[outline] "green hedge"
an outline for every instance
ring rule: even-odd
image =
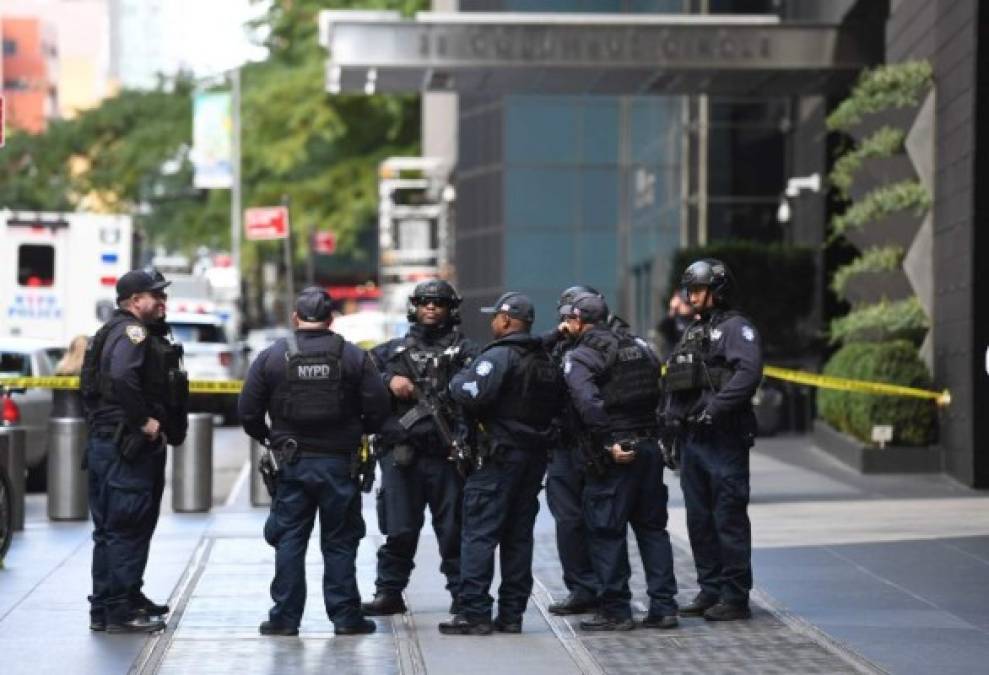
[[[913,179],[879,187],[871,191],[842,214],[832,220],[832,236],[839,236],[852,229],[860,229],[870,222],[875,222],[898,211],[911,210],[918,216],[926,212],[932,205],[931,197],[925,188],[916,180]]]
[[[826,123],[830,130],[847,130],[856,126],[867,115],[889,109],[910,107],[919,104],[923,95],[933,86],[933,69],[927,61],[910,61],[896,64],[882,66],[863,72],[849,97],[843,101],[827,119]]]
[[[844,316],[833,319],[830,328],[831,343],[840,343],[902,339],[910,341],[918,345],[929,327],[929,319],[916,296],[893,302],[883,301],[873,304],[858,307]]]
[[[843,154],[837,159],[829,176],[831,182],[841,193],[843,197],[847,197],[855,176],[864,159],[890,157],[902,151],[904,147],[906,132],[886,125],[867,138],[855,149]]]
[[[865,442],[871,442],[872,425],[892,424],[894,431],[893,444],[907,446],[926,446],[935,442],[937,418],[935,405],[931,400],[903,397],[883,396],[822,389],[817,394],[818,415],[832,426]],[[918,356],[915,346],[906,341],[850,343],[835,353],[824,368],[824,373],[832,376],[882,382],[927,389],[933,386],[925,365]]]
[[[809,314],[814,304],[815,272],[815,250],[809,247],[799,247],[740,240],[716,242],[704,247],[691,247],[677,250],[672,259],[668,289],[678,289],[682,272],[693,261],[708,257],[720,259],[727,264],[736,280],[735,304],[738,309],[749,315],[760,331],[767,353],[779,355],[798,353],[806,341],[806,337],[799,332],[798,321]]]
[[[831,289],[840,297],[846,300],[845,291],[849,280],[855,276],[868,273],[892,271],[900,269],[905,253],[901,247],[894,245],[879,247],[872,247],[863,252],[861,256],[836,270],[832,278]]]

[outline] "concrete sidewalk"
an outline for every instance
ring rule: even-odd
[[[979,672],[989,656],[989,590],[984,581],[989,560],[989,511],[986,497],[939,477],[862,477],[845,470],[812,447],[807,437],[762,440],[753,456],[752,516],[755,540],[755,617],[751,622],[723,625],[686,618],[677,631],[638,630],[620,635],[580,634],[573,620],[549,616],[545,605],[563,593],[550,516],[544,506],[536,530],[535,590],[522,635],[467,638],[440,636],[436,629],[450,603],[439,576],[435,537],[424,531],[407,600],[412,613],[378,621],[377,635],[336,638],[321,606],[318,542],[313,540],[308,561],[309,600],[300,638],[260,638],[256,626],[266,617],[273,553],[260,536],[266,512],[250,508],[242,473],[229,501],[205,515],[164,514],[153,544],[147,591],[155,599],[169,598],[174,609],[167,631],[151,638],[92,634],[86,628],[90,546],[88,523],[52,524],[45,518],[43,497],[30,500],[28,530],[17,537],[0,580],[0,673],[238,672],[264,673],[293,671],[475,673],[810,672]],[[671,485],[671,519],[682,602],[695,592],[679,489]],[[358,581],[365,596],[372,593],[377,532],[372,497],[364,498],[369,536],[360,544]],[[633,584],[636,602],[645,599],[641,569],[634,564]]]

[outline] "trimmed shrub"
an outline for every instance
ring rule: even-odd
[[[818,415],[833,427],[866,442],[871,442],[871,433],[873,425],[893,425],[893,444],[907,446],[925,446],[936,442],[937,414],[934,402],[926,399],[877,395],[822,389],[817,394]],[[897,340],[886,342],[859,342],[847,344],[834,354],[826,365],[823,372],[832,376],[881,382],[919,388],[929,389],[933,386],[926,367],[918,356],[915,346],[908,341]]]
[[[902,248],[895,245],[881,247],[873,247],[863,252],[861,256],[836,270],[832,279],[831,288],[839,297],[845,298],[845,290],[850,279],[857,275],[878,272],[894,271],[900,268],[905,254]]]
[[[904,150],[906,132],[887,126],[882,128],[867,138],[854,150],[844,153],[837,159],[829,176],[831,183],[846,197],[851,186],[855,175],[860,168],[864,159],[890,157]]]
[[[856,126],[867,115],[894,108],[908,108],[919,104],[923,96],[933,85],[933,69],[927,61],[909,61],[896,64],[880,66],[862,73],[849,98],[843,101],[826,120],[827,127],[831,130],[847,130]]]
[[[835,344],[862,341],[876,341],[902,339],[919,345],[929,327],[929,320],[919,300],[915,297],[893,302],[882,301],[878,303],[858,307],[844,316],[832,320],[830,328],[831,343]]]
[[[884,217],[900,211],[911,210],[918,217],[924,214],[932,205],[932,200],[926,189],[916,180],[909,180],[877,188],[868,193],[862,200],[854,204],[840,216],[836,216],[832,221],[832,237],[840,236],[850,229],[860,229],[868,223],[879,221]]]
[[[815,271],[815,250],[809,247],[799,247],[742,240],[714,242],[704,247],[692,247],[676,250],[671,263],[669,282],[669,293],[678,288],[682,273],[690,263],[702,258],[716,258],[725,262],[731,271],[737,284],[734,296],[736,307],[750,317],[760,331],[766,352],[770,354],[792,354],[799,351],[807,338],[799,332],[799,321],[810,313],[814,303]]]

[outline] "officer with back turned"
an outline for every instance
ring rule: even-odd
[[[461,580],[461,612],[439,626],[440,633],[453,635],[489,635],[495,630],[505,633],[521,633],[523,616],[532,588],[533,529],[538,510],[538,496],[547,461],[547,453],[555,441],[553,423],[563,402],[563,385],[558,370],[546,352],[540,339],[529,335],[535,315],[531,301],[522,293],[510,292],[501,296],[493,306],[480,310],[493,315],[491,325],[494,341],[485,347],[472,364],[454,376],[449,385],[451,395],[476,419],[478,431],[476,446],[478,468],[468,476],[464,491]],[[489,593],[493,576],[495,548],[500,548],[501,585],[499,589],[498,612],[492,623],[493,600]]]
[[[607,326],[608,307],[600,296],[584,292],[560,310],[567,317],[566,330],[576,345],[565,356],[564,375],[574,406],[590,438],[587,479],[582,495],[592,563],[601,587],[598,615],[579,624],[582,629],[592,631],[630,630],[634,627],[630,603],[627,527],[630,523],[637,539],[647,582],[649,613],[642,625],[646,627],[673,628],[677,626],[676,586],[670,540],[667,531],[667,490],[663,480],[663,466],[657,445],[656,407],[659,401],[659,364],[646,342],[626,331],[618,331]]]
[[[458,330],[460,297],[452,286],[444,280],[429,280],[418,284],[409,298],[408,319],[412,325],[405,337],[392,340],[375,348],[372,355],[391,394],[392,415],[376,441],[382,476],[377,503],[379,526],[386,539],[377,554],[376,594],[373,600],[364,604],[363,611],[372,617],[406,612],[402,593],[408,584],[427,505],[430,511],[441,559],[440,570],[446,578],[446,587],[452,598],[450,612],[456,614],[460,587],[460,542],[463,483],[462,468],[451,460],[451,443],[440,426],[456,431],[464,426],[457,410],[450,405],[446,389],[450,377],[471,361],[478,347]],[[423,413],[427,397],[433,404],[433,414]]]
[[[261,635],[297,635],[306,599],[305,554],[317,512],[320,519],[320,543],[324,562],[323,593],[325,608],[337,635],[373,633],[376,625],[362,616],[355,566],[358,543],[365,533],[358,478],[352,470],[363,434],[377,432],[389,413],[388,396],[377,370],[367,353],[331,331],[331,298],[321,287],[308,287],[299,294],[293,319],[295,331],[259,354],[250,369],[237,407],[244,429],[251,437],[271,446],[278,467],[271,510],[264,529],[265,540],[276,549],[275,576],[270,588],[274,605],[260,628]],[[266,423],[266,413],[271,419],[271,427]]]
[[[664,451],[672,464],[679,460],[681,484],[686,506],[688,532],[701,590],[690,604],[680,609],[684,616],[702,616],[709,620],[745,619],[751,617],[748,600],[752,584],[751,557],[751,530],[747,512],[749,496],[749,454],[756,428],[751,399],[761,381],[763,363],[760,337],[747,317],[730,309],[732,278],[726,264],[713,258],[691,263],[681,278],[681,291],[699,318],[690,324],[667,364]]]
[[[183,443],[187,427],[188,383],[181,366],[181,347],[172,343],[165,319],[168,281],[152,267],[125,273],[116,284],[118,309],[92,339],[86,353],[81,375],[81,391],[87,414],[90,435],[86,454],[89,482],[89,501],[94,525],[92,574],[93,590],[90,600],[90,629],[115,633],[150,632],[162,629],[169,607],[152,602],[141,590],[152,537],[158,519],[164,486],[165,446]]]

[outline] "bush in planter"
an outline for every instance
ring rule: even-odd
[[[818,415],[835,428],[866,442],[871,442],[872,426],[885,424],[892,425],[894,431],[893,444],[907,446],[926,446],[935,442],[937,415],[934,403],[926,399],[886,396],[822,389],[817,394]],[[927,389],[932,387],[931,379],[913,344],[907,341],[897,340],[886,342],[854,342],[847,344],[834,354],[824,368],[824,374],[839,377],[875,381]]]
[[[881,247],[873,247],[863,252],[861,256],[836,270],[832,279],[831,288],[838,296],[846,299],[845,292],[849,280],[856,275],[874,272],[894,271],[900,269],[904,256],[903,248],[895,245]]]
[[[912,210],[918,217],[924,214],[932,205],[931,197],[925,188],[916,180],[907,180],[878,188],[870,192],[860,201],[855,203],[846,212],[832,219],[832,238],[842,235],[851,229],[860,229],[868,223],[880,220],[884,217],[899,211]]]
[[[810,313],[814,303],[815,265],[815,249],[741,240],[715,242],[703,247],[691,247],[677,250],[672,259],[669,280],[670,293],[679,288],[680,278],[687,265],[701,258],[716,258],[725,262],[735,278],[737,286],[735,297],[737,308],[751,317],[761,334],[767,354],[793,354],[801,349],[804,339],[799,330],[798,322]]]
[[[902,300],[893,302],[882,301],[878,303],[858,307],[844,316],[832,320],[830,328],[831,343],[851,342],[849,341],[905,339],[918,345],[929,327],[929,320],[922,306],[916,296]]]
[[[829,176],[831,182],[839,191],[843,197],[847,197],[855,175],[865,159],[890,157],[902,151],[904,147],[906,132],[887,126],[882,128],[867,138],[854,150],[845,153],[837,159]]]
[[[882,66],[863,72],[849,97],[839,105],[826,121],[829,130],[848,130],[861,122],[864,116],[892,108],[908,108],[919,104],[923,95],[933,86],[933,69],[927,61],[910,61],[901,63]]]

